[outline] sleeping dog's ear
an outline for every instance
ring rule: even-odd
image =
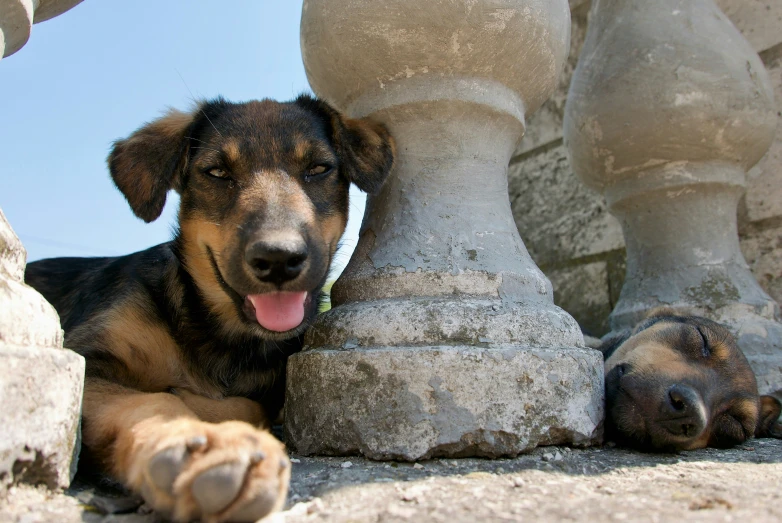
[[[379,190],[393,166],[395,158],[395,142],[384,125],[367,119],[355,119],[347,118],[327,103],[307,95],[301,95],[294,103],[320,116],[329,127],[339,160],[342,173],[361,190],[368,193],[375,193]]]
[[[782,400],[782,389],[769,395],[760,396],[760,412],[755,437],[765,437],[782,438]]]
[[[628,329],[614,333],[610,333],[602,338],[600,345],[596,348],[602,353],[604,361],[608,360],[611,356],[623,343],[629,339],[632,333],[629,329]]]
[[[181,176],[186,166],[189,140],[187,136],[194,119],[193,113],[185,113],[172,109],[166,115],[140,128],[126,139],[116,141],[108,158],[110,173],[115,184],[126,198],[136,216],[148,223],[159,217],[165,204],[167,193],[170,189],[178,189],[181,181]]]

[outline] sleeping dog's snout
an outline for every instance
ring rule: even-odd
[[[698,392],[690,386],[682,384],[674,384],[667,391],[666,396],[661,403],[660,410],[661,416],[656,423],[676,437],[691,438],[697,437],[706,428],[705,409],[703,400]]]
[[[245,261],[257,278],[261,281],[278,285],[297,278],[305,269],[309,253],[307,243],[297,231],[280,231],[267,234],[248,244],[245,253]]]

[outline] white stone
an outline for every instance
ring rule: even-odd
[[[287,400],[296,404],[296,409],[285,412],[286,440],[301,454],[362,454],[373,459],[414,461],[436,457],[456,457],[470,455],[491,457],[514,456],[537,446],[570,443],[585,446],[600,440],[603,414],[603,377],[597,364],[602,363],[601,353],[591,349],[527,349],[519,347],[492,348],[435,346],[427,347],[368,348],[357,350],[311,350],[291,356],[288,366],[288,382],[298,384],[289,390]]]
[[[84,373],[84,360],[80,355],[62,348],[63,338],[58,316],[52,306],[38,293],[21,282],[26,254],[0,210],[0,399],[0,494],[13,482],[43,483],[53,488],[63,488],[68,486],[75,470],[75,456],[78,452],[78,434]]]
[[[305,339],[309,349],[289,361],[285,420],[287,441],[301,453],[362,454],[375,458],[415,460],[430,456],[511,455],[549,441],[586,445],[597,440],[602,413],[602,366],[598,353],[586,352],[577,322],[553,304],[552,286],[531,260],[513,221],[507,196],[507,165],[525,129],[526,120],[555,90],[569,47],[569,6],[565,0],[485,0],[435,3],[412,0],[386,0],[382,6],[353,0],[305,0],[302,21],[302,50],[307,74],[314,91],[355,117],[371,117],[385,124],[396,140],[397,164],[380,192],[369,196],[360,238],[349,265],[332,289],[332,311],[319,317]],[[566,391],[559,383],[560,378],[575,385]]]

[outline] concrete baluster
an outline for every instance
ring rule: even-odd
[[[729,325],[757,374],[761,390],[782,386],[782,330],[778,305],[758,286],[739,249],[736,215],[737,205],[745,187],[745,174],[767,151],[774,135],[776,117],[769,78],[759,57],[712,0],[593,0],[587,37],[570,89],[565,112],[564,135],[576,174],[589,186],[603,193],[613,214],[621,221],[627,248],[627,272],[624,287],[610,318],[613,330],[630,327],[652,309],[663,305],[697,313]]]
[[[79,447],[78,433],[85,363],[80,355],[62,348],[63,337],[58,316],[53,307],[37,292],[23,283],[26,251],[0,209],[0,504],[9,485],[16,483],[44,484],[52,488],[67,487],[74,474]],[[0,57],[7,56],[19,50],[29,39],[31,24],[56,16],[82,0],[0,0]]]
[[[554,89],[569,46],[569,12],[567,0],[383,1],[305,0],[301,28],[304,63],[313,91],[355,117],[370,117],[385,123],[397,140],[397,167],[379,193],[369,197],[357,249],[332,292],[333,309],[320,317],[307,336],[305,351],[290,358],[285,423],[287,443],[303,454],[363,454],[371,458],[412,460],[434,456],[506,456],[543,444],[589,444],[599,438],[603,396],[602,360],[597,352],[583,348],[583,337],[574,319],[553,304],[551,285],[529,256],[513,222],[507,192],[507,164],[524,131],[525,116],[537,109]]]

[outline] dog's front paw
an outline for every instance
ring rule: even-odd
[[[290,475],[290,463],[280,442],[267,432],[243,422],[208,423],[197,420],[180,420],[163,424],[145,441],[140,441],[128,481],[130,487],[139,492],[151,507],[178,521],[187,521],[198,518],[208,522],[229,521],[255,521],[281,508],[286,497]]]

